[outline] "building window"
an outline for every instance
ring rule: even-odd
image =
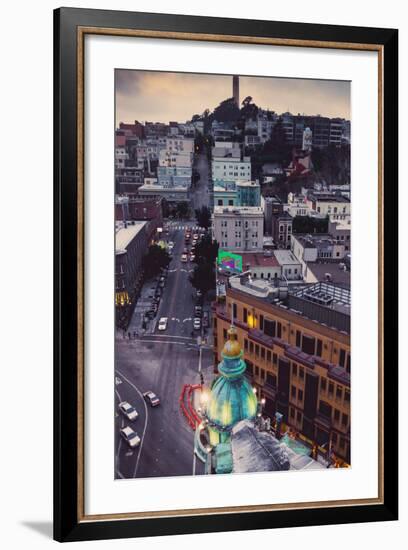
[[[249,350],[252,355],[254,348],[253,342],[251,340],[249,343]]]
[[[266,356],[267,362],[271,362],[271,351],[269,350],[267,350]]]
[[[292,365],[292,372],[293,376],[297,376],[297,365],[298,364],[294,363]]]
[[[225,329],[223,329],[223,336],[224,340],[227,340],[227,330]]]
[[[248,340],[246,339],[244,339],[244,350],[246,350],[247,352],[248,348]]]
[[[256,344],[255,347],[255,354],[258,358],[259,356],[259,345]]]
[[[332,443],[335,445],[337,442],[337,435],[334,431],[332,434]]]
[[[300,424],[302,417],[301,412],[299,411],[297,411],[297,416],[296,414],[297,418],[297,422],[299,422]]]
[[[297,330],[296,333],[296,347],[300,348],[301,346],[301,332]]]
[[[276,365],[277,363],[277,354],[275,353],[273,353],[273,364]]]
[[[342,425],[346,427],[348,423],[348,415],[344,413],[342,415]]]
[[[295,399],[296,399],[296,388],[295,386],[291,386],[291,397]]]
[[[331,382],[329,382],[328,388],[329,394],[333,395],[334,391],[334,384]]]
[[[293,418],[295,417],[295,411],[291,406],[290,408],[290,417]]]
[[[326,380],[325,378],[321,378],[321,390],[325,392],[327,387]]]
[[[344,367],[345,365],[345,361],[346,353],[344,349],[340,349],[340,353],[339,362],[340,366]]]
[[[280,338],[281,338],[282,326],[280,322],[278,322],[277,325],[277,337]]]
[[[334,421],[337,422],[339,421],[340,417],[340,411],[338,409],[334,409]]]
[[[273,337],[275,337],[276,333],[276,322],[268,319],[264,319],[264,331],[265,335]]]
[[[341,401],[342,397],[342,388],[340,386],[336,386],[336,399],[340,399]]]
[[[260,321],[259,326],[260,330],[263,330],[264,328],[264,316],[262,315],[260,315]]]
[[[248,313],[246,308],[244,308],[243,311],[243,322],[246,323],[247,323]]]
[[[316,346],[316,356],[321,357],[322,355],[322,341],[319,339],[317,339]]]
[[[350,392],[347,390],[345,390],[344,397],[345,402],[350,403]]]
[[[298,400],[301,401],[303,400],[303,390],[299,389],[298,392]]]
[[[299,367],[299,377],[302,379],[304,379],[304,367],[300,366]]]
[[[261,357],[264,361],[265,359],[265,348],[261,347]]]
[[[259,367],[257,366],[255,366],[255,375],[258,376],[259,376]]]
[[[304,353],[306,353],[310,355],[314,355],[315,349],[315,339],[316,338],[305,335],[303,335],[301,348]]]

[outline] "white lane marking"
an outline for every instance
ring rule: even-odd
[[[184,320],[183,318],[183,323],[187,321],[191,321],[193,319],[191,318],[185,318]]]
[[[119,458],[122,442],[122,438],[119,434],[119,443],[118,448],[116,454],[116,464],[120,463],[119,462]],[[117,389],[115,387],[115,392],[120,402],[122,401],[121,397]],[[122,429],[124,426],[124,419],[122,415],[120,423]],[[117,471],[118,472],[119,472],[118,468]],[[122,382],[123,381],[119,382],[122,383]]]
[[[115,377],[115,384],[118,385],[122,383],[123,382],[119,379],[121,378]]]
[[[135,478],[136,476],[138,466],[141,454],[148,422],[148,411],[145,399],[144,399],[143,395],[137,387],[131,382],[122,374],[118,371],[117,371],[122,378],[132,387],[135,389],[135,390],[139,395],[143,402],[145,409],[145,414],[146,416],[144,428],[140,443],[138,455],[132,477]]]
[[[143,339],[143,342],[159,344],[168,344],[185,346],[185,342],[172,341],[168,340],[164,341],[160,340],[153,340]]]
[[[158,338],[174,338],[187,340],[191,340],[191,338],[189,337],[174,335],[167,335],[159,334],[155,334],[150,336],[149,337],[149,338],[153,337]],[[139,339],[143,341],[144,338],[141,338]]]

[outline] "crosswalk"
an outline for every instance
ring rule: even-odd
[[[177,225],[173,223],[169,223],[165,225],[166,230],[167,229],[178,230],[186,231],[187,229],[193,231],[191,232],[198,231],[205,231],[205,228],[203,227],[191,225]]]

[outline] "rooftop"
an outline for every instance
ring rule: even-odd
[[[133,222],[128,222],[126,228],[123,223],[118,223],[117,225],[115,237],[115,247],[116,253],[121,253],[126,251],[127,247],[140,231],[144,228],[147,223],[146,221],[131,221]]]
[[[260,185],[258,181],[254,181],[248,180],[250,181],[237,181],[236,184],[237,186],[242,187],[260,187]]]
[[[351,274],[349,270],[345,269],[345,264],[342,262],[325,263],[317,262],[307,262],[307,270],[310,270],[318,281],[324,282],[329,281],[336,284],[341,284],[350,287]]]
[[[327,194],[328,195],[322,194],[318,194],[310,193],[309,195],[309,199],[318,201],[323,202],[347,203],[349,203],[350,199],[344,196]]]
[[[263,211],[262,207],[256,206],[214,206],[214,215],[220,216],[225,214],[238,215],[257,215],[255,216],[263,215]]]
[[[272,253],[268,254],[262,252],[258,253],[241,253],[242,259],[242,263],[244,271],[246,266],[255,267],[277,267],[280,265],[275,256]]]
[[[299,265],[300,263],[299,261],[290,250],[283,250],[277,249],[279,250],[274,250],[274,253],[277,260],[280,265]]]
[[[331,234],[327,233],[315,233],[311,234],[293,234],[293,238],[294,238],[305,248],[313,248],[332,245],[337,244],[343,244],[336,241]]]

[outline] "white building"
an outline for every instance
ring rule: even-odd
[[[305,152],[306,151],[310,152],[312,150],[313,134],[311,129],[309,128],[304,128],[306,129],[303,131],[302,148]]]
[[[240,157],[217,157],[213,156],[212,165],[212,176],[213,182],[227,181],[231,181],[235,182],[240,181],[246,181],[251,180],[251,164],[250,157],[244,157],[242,161],[241,161]]]
[[[345,219],[351,214],[350,205],[350,200],[345,197],[336,195],[315,194],[311,193],[306,199],[306,203],[310,209],[314,211],[319,217],[323,218],[327,216],[333,217],[333,219]]]
[[[194,153],[194,138],[188,138],[181,136],[170,136],[166,138],[166,142],[165,147],[167,151],[173,152],[177,152]]]
[[[126,162],[129,158],[129,156],[127,152],[125,147],[116,147],[115,150],[115,168],[125,168]]]
[[[291,280],[298,281],[302,279],[302,265],[301,263],[290,250],[279,249],[273,251],[276,259],[281,267],[282,271],[282,276],[286,278],[289,282]]]
[[[305,276],[307,269],[307,263],[336,261],[339,262],[345,257],[345,244],[334,239],[332,235],[328,234],[292,234],[291,249],[296,258],[302,263],[302,272]]]
[[[262,207],[255,207],[215,206],[212,218],[213,238],[218,242],[221,249],[232,251],[261,251],[263,247],[264,226],[264,215]]]

